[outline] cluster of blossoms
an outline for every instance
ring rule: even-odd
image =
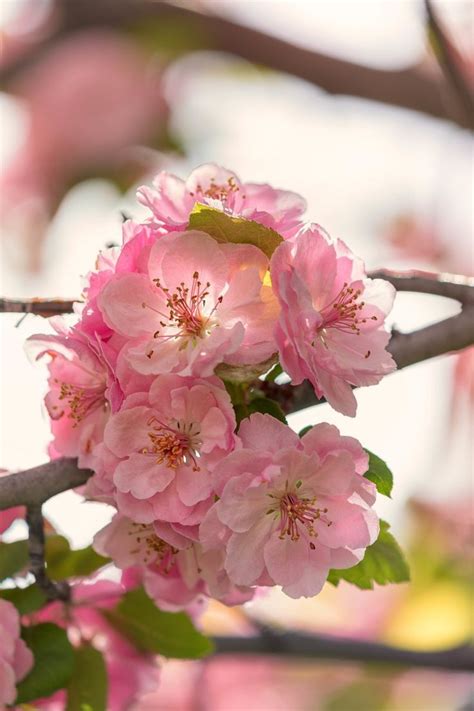
[[[242,182],[235,174],[212,164],[197,168],[185,182],[165,172],[158,175],[152,186],[139,189],[139,199],[152,213],[146,223],[125,222],[122,247],[100,253],[94,273],[89,274],[77,322],[71,329],[55,319],[56,335],[30,338],[38,356],[49,355],[49,390],[45,401],[52,425],[51,457],[72,456],[95,472],[84,490],[87,497],[112,504],[117,511],[111,523],[95,536],[95,550],[112,558],[127,585],[141,583],[160,607],[171,610],[187,607],[206,595],[232,605],[251,599],[257,586],[279,585],[292,597],[316,595],[322,587],[331,568],[352,568],[378,536],[378,519],[372,508],[376,487],[363,476],[369,463],[360,443],[327,424],[317,424],[300,439],[288,426],[267,414],[254,413],[238,425],[225,380],[238,379],[244,389],[278,360],[295,385],[306,379],[337,411],[354,416],[356,408],[352,387],[375,384],[396,366],[386,348],[389,336],[383,326],[395,293],[388,282],[368,279],[362,264],[341,241],[333,241],[318,225],[302,223],[305,201],[294,193]],[[196,229],[192,217],[198,207],[239,225],[239,236]],[[271,252],[252,236],[256,227],[274,242]]]

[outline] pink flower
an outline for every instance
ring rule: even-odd
[[[107,325],[131,341],[126,357],[134,369],[143,374],[178,373],[184,375],[210,376],[220,362],[235,364],[256,364],[269,358],[276,350],[273,331],[279,307],[270,287],[262,284],[268,265],[268,258],[258,249],[250,245],[220,244],[204,233],[189,231],[160,237],[150,249],[147,274],[135,273],[117,274],[108,282],[99,298],[99,304]]]
[[[138,191],[138,200],[152,211],[154,223],[158,226],[163,226],[170,230],[184,230],[188,225],[190,213],[196,203],[201,203],[224,211],[232,215],[256,221],[279,232],[285,238],[291,237],[299,228],[302,215],[306,208],[306,201],[296,193],[275,189],[266,184],[242,183],[235,173],[211,163],[202,165],[192,171],[186,181],[164,171],[159,173],[153,181],[153,189],[143,185]]]
[[[324,396],[335,409],[347,415],[355,416],[357,404],[351,386],[364,386],[378,383],[384,375],[393,371],[396,366],[390,354],[385,350],[390,336],[384,329],[384,321],[393,304],[395,289],[385,280],[367,278],[362,264],[341,241],[332,242],[318,226],[314,225],[299,234],[293,243],[285,242],[278,247],[271,260],[271,272],[272,284],[281,305],[281,312],[275,333],[282,365],[295,385],[307,379],[311,382],[318,397]]]
[[[60,456],[79,457],[79,466],[86,467],[92,464],[92,453],[95,446],[102,441],[104,426],[109,416],[111,405],[114,410],[121,402],[123,394],[113,372],[113,362],[116,358],[116,354],[110,346],[96,337],[88,337],[76,329],[68,331],[56,321],[58,335],[34,335],[28,339],[29,351],[40,350],[37,359],[46,354],[51,357],[48,367],[50,376],[48,382],[50,388],[45,399],[46,408],[51,419],[51,428],[54,440],[50,446],[50,455],[54,458]]]
[[[351,567],[361,560],[367,546],[374,542],[378,534],[378,519],[371,507],[375,499],[375,486],[360,475],[364,452],[352,438],[340,438],[336,429],[326,425],[314,427],[301,439],[286,426],[268,415],[255,414],[243,421],[239,433],[244,447],[223,459],[214,470],[217,491],[221,491],[221,498],[210,511],[202,527],[209,524],[208,518],[214,517],[215,537],[222,536],[222,523],[232,532],[227,541],[223,539],[226,550],[225,567],[231,581],[237,585],[278,584],[289,597],[313,596],[321,590],[330,569]]]
[[[0,709],[6,709],[6,704],[13,704],[17,695],[16,684],[27,675],[33,666],[34,660],[31,652],[20,637],[20,619],[17,610],[10,602],[0,599]]]
[[[122,585],[109,581],[102,580],[91,584],[79,584],[72,587],[73,605],[69,606],[67,614],[63,603],[53,602],[34,615],[36,621],[51,621],[66,628],[72,645],[78,645],[83,638],[103,653],[106,665],[108,678],[108,690],[107,707],[108,711],[127,711],[143,694],[156,690],[159,679],[159,669],[154,655],[140,651],[107,622],[101,611],[114,608],[126,590]],[[65,708],[64,692],[59,692],[50,698],[33,704],[39,708],[54,711]]]
[[[194,525],[196,516],[208,508],[207,500],[213,491],[210,471],[218,460],[235,447],[235,418],[230,399],[221,381],[215,377],[207,379],[188,378],[172,375],[165,375],[155,379],[148,392],[129,396],[118,413],[112,416],[105,429],[104,436],[107,457],[111,462],[110,454],[117,458],[118,464],[114,467],[113,480],[118,492],[116,499],[119,510],[142,523],[150,523],[157,519]]]

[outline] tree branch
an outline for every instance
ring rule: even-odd
[[[22,300],[20,299],[12,299],[0,298],[0,313],[16,313],[27,314],[29,313],[42,316],[47,318],[56,315],[69,313],[73,313],[73,305],[78,302],[73,300],[55,299],[42,299],[38,298]]]
[[[474,115],[474,105],[473,96],[469,84],[466,80],[458,63],[458,53],[451,43],[446,35],[430,0],[425,0],[425,5],[428,21],[428,28],[432,38],[432,44],[434,44],[434,52],[445,75],[448,84],[451,88],[454,97],[457,101],[467,121]]]
[[[61,458],[30,469],[0,477],[0,511],[19,505],[30,507],[40,505],[55,495],[67,490],[83,485],[93,473],[91,470],[78,469],[77,459],[69,458]]]
[[[342,94],[356,96],[422,112],[432,116],[451,120],[463,127],[473,128],[474,120],[452,98],[449,84],[444,77],[428,71],[422,66],[395,71],[385,71],[334,58],[290,43],[246,26],[220,15],[193,8],[148,0],[56,0],[55,26],[46,40],[33,46],[19,58],[14,59],[0,70],[0,81],[7,82],[48,51],[56,41],[74,32],[96,26],[117,27],[132,26],[144,21],[159,21],[161,26],[176,26],[177,21],[186,31],[186,36],[192,38],[194,46],[189,46],[189,51],[199,48],[229,52],[251,62],[294,75],[318,86],[331,94]]]
[[[310,634],[296,631],[279,632],[273,631],[269,634],[247,637],[233,637],[221,636],[214,638],[217,654],[255,655],[253,654],[300,659],[330,659],[363,663],[377,663],[415,667],[436,668],[461,672],[474,671],[474,648],[468,645],[437,651],[416,651],[392,647],[378,643],[359,640]]]
[[[44,524],[41,503],[28,506],[26,514],[26,520],[29,531],[28,545],[30,564],[30,571],[35,578],[37,584],[45,594],[48,600],[61,600],[65,601],[69,600],[70,594],[69,586],[67,582],[56,582],[51,581],[46,572],[45,556],[45,545]]]

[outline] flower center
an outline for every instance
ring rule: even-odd
[[[296,493],[287,492],[283,495],[278,496],[270,494],[271,497],[277,500],[274,507],[270,508],[266,513],[276,513],[280,518],[279,528],[280,532],[279,538],[283,540],[287,536],[293,541],[299,540],[300,536],[300,527],[305,527],[310,537],[318,537],[314,527],[315,521],[320,520],[328,526],[332,526],[332,522],[327,517],[328,508],[319,508],[315,506],[316,498],[299,497]],[[315,545],[310,543],[311,547]]]
[[[77,386],[69,383],[59,382],[60,389],[58,399],[67,403],[69,410],[68,415],[73,421],[73,427],[75,427],[87,416],[100,407],[107,408],[107,402],[105,398],[105,384],[93,386]]]
[[[191,197],[196,197],[196,196],[226,203],[232,193],[237,193],[240,189],[236,183],[234,178],[231,175],[224,184],[217,184],[214,178],[211,179],[208,187],[204,191],[200,184],[197,185],[195,191],[189,193]]]
[[[174,558],[178,550],[162,539],[157,536],[151,526],[145,524],[133,523],[130,528],[129,535],[132,536],[137,547],[129,552],[133,555],[139,553],[143,554],[143,561],[145,565],[152,563],[156,563],[164,573],[169,573],[174,562]]]
[[[363,313],[365,302],[360,300],[362,290],[353,288],[346,282],[338,294],[332,302],[323,308],[320,312],[323,318],[323,323],[319,330],[323,334],[325,329],[334,328],[342,332],[360,335],[360,324],[365,324],[368,319],[377,321],[377,316],[373,315],[366,318]],[[325,338],[322,336],[323,344]]]
[[[162,319],[158,322],[162,328],[167,330],[163,333],[160,328],[155,332],[153,337],[165,341],[178,338],[186,339],[184,345],[191,339],[204,338],[210,331],[213,325],[212,320],[218,306],[222,303],[223,297],[219,296],[215,305],[209,312],[205,314],[206,306],[206,299],[209,295],[210,281],[203,285],[199,278],[199,272],[194,271],[191,287],[187,287],[183,281],[172,293],[169,288],[162,286],[159,278],[153,280],[157,287],[166,297],[167,314],[154,309]],[[144,302],[142,308],[153,308]],[[153,356],[153,351],[149,351],[148,357]]]
[[[200,433],[199,425],[193,422],[187,423],[182,420],[175,422],[175,427],[170,427],[153,416],[147,421],[147,426],[153,428],[148,433],[148,437],[151,443],[151,447],[145,447],[140,451],[144,454],[156,456],[156,464],[164,463],[168,468],[176,469],[182,465],[192,466],[193,471],[200,471],[197,460],[201,456],[199,451],[202,441],[199,437]]]

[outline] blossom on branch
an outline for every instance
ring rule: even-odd
[[[363,265],[340,240],[333,242],[319,226],[311,225],[300,232],[293,242],[285,242],[276,249],[271,262],[272,285],[282,307],[275,334],[283,367],[291,377],[294,385],[307,379],[311,382],[319,399],[324,396],[335,409],[346,415],[355,416],[357,404],[351,387],[373,385],[397,367],[386,349],[390,335],[384,328],[384,321],[392,306],[395,294],[395,288],[385,280],[367,278]]]

